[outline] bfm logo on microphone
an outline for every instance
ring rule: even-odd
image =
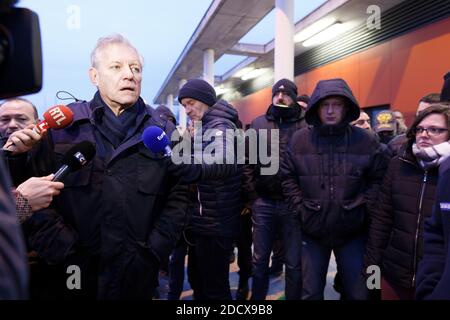
[[[55,108],[49,110],[49,114],[50,114],[57,124],[59,127],[63,121],[67,119],[66,117],[59,107],[55,107]]]

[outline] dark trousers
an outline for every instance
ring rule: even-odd
[[[188,278],[194,293],[193,294],[195,300],[232,300],[231,295],[229,281],[229,256],[233,246],[233,238],[214,236],[204,236],[192,233],[193,246],[190,245],[188,250]]]
[[[252,273],[252,223],[250,214],[240,215],[240,230],[237,248],[238,248],[238,259],[237,261],[239,269],[239,281],[247,281],[251,277]]]
[[[302,299],[309,300],[324,300],[324,291],[331,252],[333,251],[336,259],[337,270],[342,278],[342,285],[345,296],[349,300],[368,300],[369,294],[365,280],[362,274],[366,240],[366,236],[358,236],[339,247],[333,248],[323,245],[313,239],[303,234],[302,260],[303,290]]]
[[[264,198],[258,198],[253,205],[252,209],[253,231],[253,244],[254,248],[253,259],[252,300],[264,300],[267,294],[269,282],[269,260],[277,232],[281,233],[285,252],[284,260],[286,265],[285,282],[285,293],[286,299],[300,299],[302,283],[301,276],[301,231],[300,222],[297,216],[287,208],[287,204],[283,201]]]
[[[271,259],[272,263],[271,264],[273,267],[278,266],[282,267],[282,265],[284,262],[284,257],[285,255],[283,243],[281,234],[276,234],[276,238],[272,252],[272,256]]]
[[[183,290],[185,271],[185,258],[187,251],[188,246],[184,240],[185,239],[181,239],[174,250],[172,252],[169,262],[169,289],[167,297],[168,300],[179,300],[181,296]]]

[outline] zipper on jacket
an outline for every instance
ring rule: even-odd
[[[425,191],[428,174],[428,171],[425,171],[424,174],[422,182],[422,186],[419,200],[419,204],[416,229],[414,246],[413,265],[413,270],[412,287],[415,287],[416,276],[417,262],[418,240],[420,224],[422,210],[423,200],[424,195]]]
[[[200,196],[200,191],[198,190],[198,186],[197,188],[198,197],[199,205],[199,215],[202,216],[202,206]]]
[[[329,163],[329,174],[328,172],[330,179],[330,199],[333,200],[334,200],[334,171],[332,171],[334,159],[334,153],[333,144],[332,142],[330,146]]]

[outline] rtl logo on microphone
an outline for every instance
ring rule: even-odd
[[[58,126],[60,126],[63,121],[67,119],[65,115],[62,110],[58,107],[55,107],[51,109],[50,108],[49,113],[51,116],[55,121]]]

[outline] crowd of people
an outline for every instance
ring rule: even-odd
[[[344,300],[370,300],[449,299],[448,274],[450,221],[446,214],[450,209],[448,185],[450,174],[450,74],[445,75],[442,93],[425,95],[419,102],[414,122],[408,128],[401,112],[390,109],[375,113],[373,121],[361,108],[349,85],[342,79],[325,79],[318,82],[311,96],[300,95],[295,82],[281,78],[272,86],[272,96],[265,113],[243,128],[236,109],[226,101],[218,98],[213,87],[204,80],[190,78],[178,92],[178,100],[190,118],[190,126],[178,135],[198,152],[186,156],[193,161],[176,163],[166,154],[147,148],[141,137],[145,129],[152,126],[160,128],[170,137],[177,129],[176,117],[165,105],[154,109],[140,98],[143,60],[135,47],[124,36],[112,35],[99,39],[91,55],[90,80],[97,90],[91,101],[78,101],[68,105],[74,120],[65,128],[40,132],[34,129],[39,119],[36,107],[24,98],[12,98],[0,104],[0,131],[2,147],[0,205],[0,299],[180,299],[184,281],[185,258],[187,254],[188,278],[195,300],[232,300],[229,280],[230,254],[238,247],[239,282],[236,300],[265,300],[268,291],[270,275],[282,273],[284,267],[286,300],[323,300],[330,255],[335,254],[337,269],[335,286]],[[93,160],[60,181],[53,175],[61,166],[68,151],[86,140],[96,148]],[[381,295],[367,288],[368,266],[378,266],[381,271]],[[168,297],[158,297],[158,279],[160,268],[169,273]],[[67,286],[68,269],[73,266],[80,269],[79,286]],[[264,155],[274,156],[280,165],[275,172],[267,173],[271,165]],[[245,154],[240,156],[237,145],[244,143]],[[256,139],[250,143],[250,131],[255,133]],[[204,139],[211,131],[214,136]]]

